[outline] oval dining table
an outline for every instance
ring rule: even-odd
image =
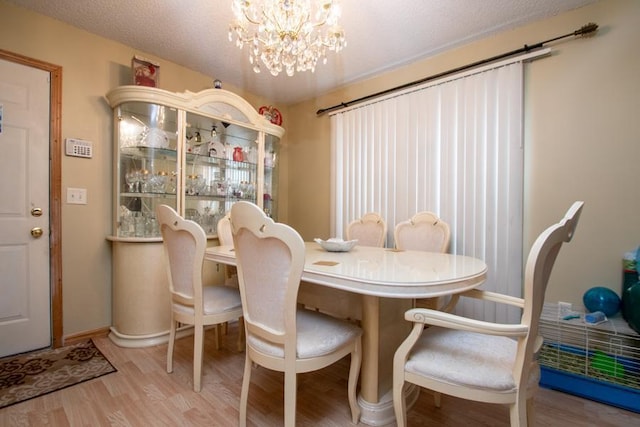
[[[395,351],[408,334],[412,324],[404,320],[404,312],[412,307],[414,299],[435,298],[459,293],[479,286],[486,280],[487,266],[482,260],[467,256],[419,251],[402,251],[386,248],[355,246],[350,252],[327,252],[314,242],[307,242],[304,268],[301,280],[318,286],[328,294],[335,289],[359,295],[361,299],[361,323],[363,331],[363,352],[358,402],[362,409],[361,422],[371,425],[383,425],[395,421],[392,398],[392,364]],[[205,260],[228,265],[236,265],[235,254],[232,246],[213,246],[206,249]],[[419,391],[417,387],[407,387],[407,405],[412,404],[417,398]]]

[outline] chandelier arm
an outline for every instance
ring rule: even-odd
[[[247,9],[243,10],[243,14],[246,20],[250,23],[254,25],[259,25],[260,23],[259,21],[255,21],[249,17],[248,13],[247,15]],[[264,16],[264,12],[263,10],[263,14]]]
[[[273,21],[275,25],[275,31],[278,35],[281,40],[283,40],[285,35],[291,33],[290,31],[286,31],[283,27],[279,20],[274,18],[274,19],[270,20]],[[296,34],[295,32],[296,38],[298,33],[296,29]],[[288,11],[286,15],[289,15]]]
[[[327,16],[320,22],[312,24],[313,27],[320,27],[326,24],[327,22],[328,16]],[[307,17],[309,16],[308,14]]]
[[[305,16],[304,19],[299,21],[296,29],[295,30],[295,36],[296,40],[297,38],[300,33],[304,23],[308,21],[310,17],[310,13],[308,11]]]

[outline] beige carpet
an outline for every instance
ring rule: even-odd
[[[2,408],[90,380],[117,371],[98,349],[91,340],[83,342],[53,350],[49,349],[0,359],[0,408]]]

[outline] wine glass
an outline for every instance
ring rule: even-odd
[[[140,171],[139,179],[140,187],[139,191],[145,193],[151,192],[152,188],[151,187],[151,174],[149,170],[143,169],[145,170]]]
[[[133,192],[137,192],[137,184],[139,183],[140,175],[139,171],[138,170],[134,170],[132,171],[128,171],[125,175],[125,180],[127,184],[128,188],[128,192],[132,193]]]

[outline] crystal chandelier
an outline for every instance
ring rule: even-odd
[[[288,76],[293,76],[295,72],[310,70],[314,73],[317,62],[321,57],[327,63],[326,50],[339,52],[346,44],[344,32],[337,22],[340,15],[338,0],[233,0],[232,7],[235,17],[229,28],[229,41],[234,41],[241,50],[245,44],[249,44],[249,59],[255,73],[260,73],[260,60],[275,77],[284,69]]]

